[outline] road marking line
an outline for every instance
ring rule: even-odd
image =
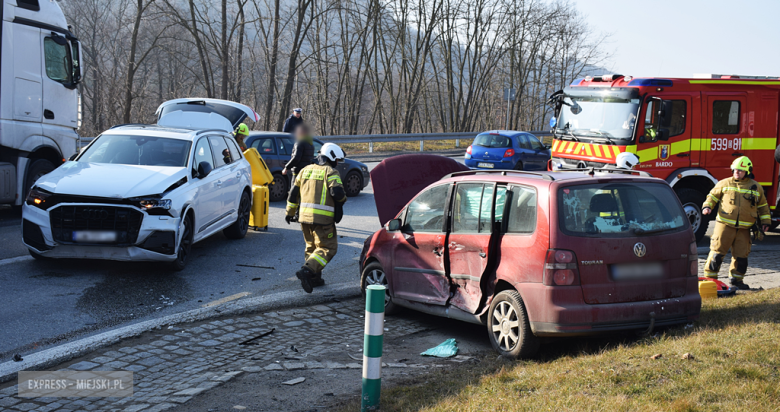
[[[4,259],[0,260],[0,266],[11,264],[19,262],[29,261],[35,259],[31,256],[27,255],[28,256],[20,256],[12,258]]]
[[[251,295],[251,293],[249,292],[242,292],[240,293],[225,297],[221,299],[202,305],[204,308],[216,306],[227,302],[239,299],[246,296]]]

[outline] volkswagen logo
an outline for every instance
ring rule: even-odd
[[[82,217],[92,219],[104,219],[108,218],[108,213],[105,209],[95,208],[86,208],[82,210]]]
[[[636,256],[641,258],[645,256],[646,254],[646,247],[643,243],[639,242],[641,243],[636,243],[633,248],[633,250]]]

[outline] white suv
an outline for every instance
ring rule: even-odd
[[[34,258],[73,258],[162,261],[169,262],[175,271],[184,269],[192,244],[222,230],[228,238],[242,239],[247,233],[252,200],[250,167],[230,132],[246,118],[257,121],[258,116],[251,108],[237,103],[213,99],[179,99],[165,102],[157,109],[158,125],[121,125],[104,132],[78,155],[35,183],[23,206],[23,241]]]

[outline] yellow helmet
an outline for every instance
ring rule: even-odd
[[[748,173],[752,172],[752,163],[750,159],[746,156],[741,156],[735,159],[731,165],[731,170],[740,170],[744,171]]]
[[[239,134],[243,135],[247,135],[249,134],[249,130],[247,125],[243,123],[241,123],[237,129],[235,133],[238,135]]]

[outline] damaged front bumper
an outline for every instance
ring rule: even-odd
[[[132,210],[136,214],[141,213],[143,216],[137,229],[137,237],[133,232],[133,239],[123,243],[118,242],[114,244],[86,244],[55,239],[52,228],[50,213],[57,207],[73,205],[67,204],[62,204],[48,210],[42,210],[24,203],[23,208],[23,242],[32,252],[50,258],[93,259],[127,261],[174,261],[177,257],[176,252],[178,244],[180,219],[175,217],[150,215],[138,208],[127,206],[123,207]],[[79,207],[114,208],[119,206],[98,204],[92,205],[78,204]]]

